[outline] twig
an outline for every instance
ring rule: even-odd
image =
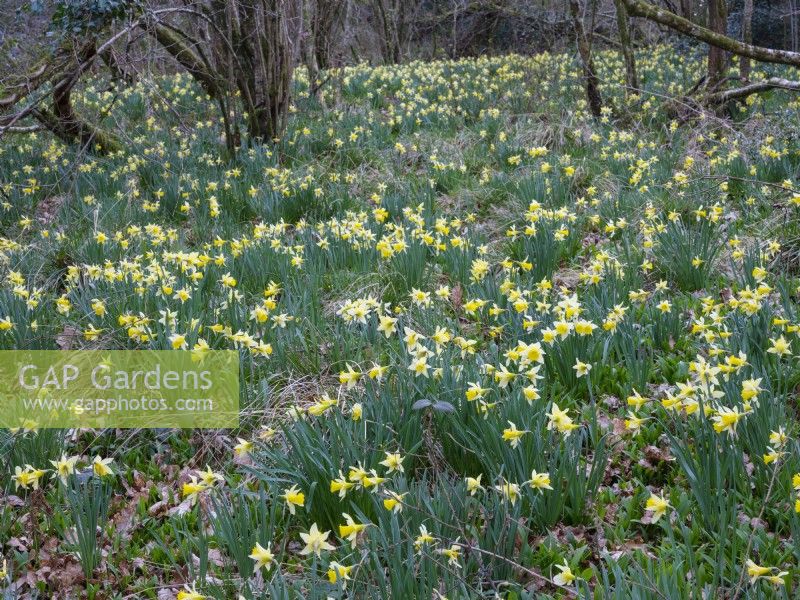
[[[459,542],[453,543],[467,550],[474,551],[504,562],[513,566],[528,575],[538,580],[549,584],[562,590],[570,596],[577,598],[578,596],[576,591],[568,587],[557,584],[551,579],[508,558],[490,551],[482,549],[482,548]]]

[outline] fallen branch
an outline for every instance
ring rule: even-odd
[[[706,98],[707,102],[711,104],[722,104],[732,100],[741,99],[753,94],[773,89],[782,89],[794,91],[800,91],[800,82],[776,77],[773,77],[766,80],[755,82],[745,86],[713,93]]]
[[[31,133],[40,131],[44,129],[41,125],[31,125],[29,126],[5,126],[7,127],[0,126],[0,133],[15,133],[20,134],[27,133]]]
[[[670,28],[707,44],[727,51],[737,55],[746,57],[763,62],[783,64],[800,67],[800,53],[763,47],[741,42],[727,36],[712,31],[667,10],[655,6],[643,0],[623,0],[630,16],[643,17]]]
[[[43,64],[35,71],[26,76],[24,81],[15,85],[9,86],[12,89],[21,89],[21,92],[16,92],[6,97],[0,99],[0,108],[12,106],[20,100],[33,89],[38,86],[38,84],[48,70],[48,64]]]

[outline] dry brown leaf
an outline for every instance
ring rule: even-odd
[[[191,498],[186,498],[179,504],[171,508],[167,511],[167,516],[182,515],[188,513],[191,509],[193,504]]]
[[[67,324],[62,331],[56,337],[56,343],[60,350],[69,350],[75,347],[76,343],[80,338],[81,334],[80,330]]]
[[[165,512],[166,512],[168,504],[167,500],[161,500],[152,504],[148,509],[148,514],[151,516],[158,516]]]
[[[463,292],[461,286],[457,284],[452,288],[451,293],[451,301],[457,311],[461,307],[463,299]]]
[[[48,225],[54,221],[60,208],[67,199],[67,195],[59,195],[55,196],[50,196],[43,199],[37,204],[34,215],[36,220],[43,225]]]

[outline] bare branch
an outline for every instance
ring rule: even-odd
[[[728,90],[717,92],[707,97],[707,102],[722,104],[729,101],[746,97],[753,94],[773,89],[782,89],[794,91],[800,91],[800,82],[774,77],[763,81],[759,81],[745,86]]]
[[[40,131],[44,129],[42,126],[36,125],[32,125],[30,126],[16,126],[0,127],[0,133],[31,133]]]

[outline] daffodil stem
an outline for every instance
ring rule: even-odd
[[[780,461],[775,461],[773,471],[768,488],[760,509],[758,516],[758,522],[762,521],[765,511],[772,493],[779,469]],[[737,600],[741,595],[747,572],[746,568],[742,568],[738,583],[732,596],[732,600]],[[753,528],[752,532],[748,537],[748,541],[743,560],[747,561],[757,529]]]
[[[598,435],[597,426],[598,428],[597,419],[596,405],[592,388],[591,373],[587,373],[587,385],[591,410],[590,413],[590,429],[591,437],[593,441],[597,439],[597,433]]]

